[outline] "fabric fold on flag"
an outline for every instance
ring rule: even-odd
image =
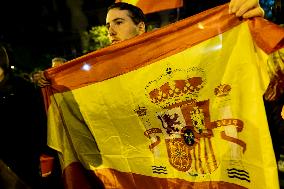
[[[249,20],[240,20],[233,15],[228,15],[228,3],[206,11],[165,27],[116,44],[72,60],[65,64],[45,71],[46,77],[51,80],[51,87],[45,88],[48,119],[48,145],[58,151],[66,183],[66,188],[94,187],[109,188],[155,188],[159,189],[182,188],[216,188],[220,189],[231,188],[242,189],[279,188],[277,169],[262,98],[270,82],[268,61],[272,54],[283,50],[284,29],[261,18],[256,18]]]

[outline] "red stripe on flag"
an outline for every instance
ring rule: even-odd
[[[183,0],[148,0],[139,0],[137,4],[138,7],[142,9],[145,14],[156,12],[164,10],[173,9],[178,8],[183,6]]]

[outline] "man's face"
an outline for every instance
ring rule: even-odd
[[[108,36],[112,44],[126,40],[141,34],[145,32],[145,27],[143,28],[142,29],[141,24],[144,26],[144,22],[143,24],[142,22],[136,25],[133,21],[129,15],[129,14],[128,10],[111,9],[107,14],[106,21],[106,25],[108,29]]]

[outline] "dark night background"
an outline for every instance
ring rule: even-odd
[[[114,0],[27,0],[23,1],[9,0],[1,3],[0,8],[0,43],[4,44],[7,48],[10,56],[11,62],[17,69],[26,72],[32,72],[35,68],[44,69],[50,67],[51,59],[56,56],[64,57],[69,60],[81,56],[82,52],[79,32],[88,30],[93,26],[105,24],[106,8],[114,2]],[[225,0],[184,0],[184,6],[179,11],[179,19],[187,17],[212,7],[228,2]],[[260,0],[266,12],[266,18],[278,24],[283,24],[284,20],[283,15],[283,0],[268,0],[264,1]],[[177,10],[166,11],[147,15],[147,22],[159,25],[162,21],[164,13],[167,13],[170,21],[176,19],[177,15]]]

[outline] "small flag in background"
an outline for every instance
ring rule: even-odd
[[[141,8],[144,13],[145,14],[152,13],[165,10],[179,8],[183,6],[183,0],[116,0],[116,2],[125,2],[131,4],[132,4]]]

